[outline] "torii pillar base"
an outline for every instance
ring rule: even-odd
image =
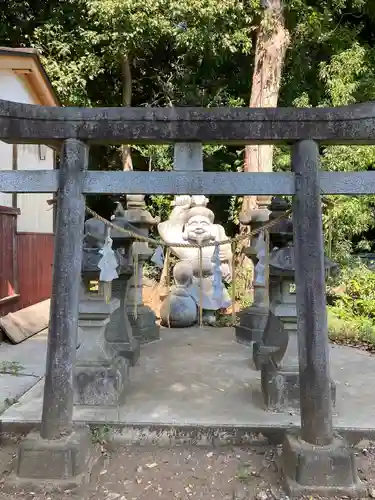
[[[320,497],[339,497],[362,498],[366,496],[366,486],[359,480],[355,463],[355,451],[340,437],[336,436],[331,444],[324,446],[313,445],[302,440],[298,435],[287,433],[284,438],[282,456],[282,466],[286,490],[292,498],[318,495]]]

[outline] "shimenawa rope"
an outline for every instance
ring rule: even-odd
[[[198,248],[199,254],[199,277],[200,283],[199,326],[203,325],[203,248],[220,245],[231,244],[232,250],[232,317],[234,325],[236,321],[235,299],[236,301],[235,272],[235,266],[236,244],[240,241],[247,239],[262,232],[265,234],[265,243],[269,248],[269,229],[277,224],[282,220],[288,218],[292,211],[291,209],[287,210],[284,214],[251,231],[245,235],[240,235],[217,242],[211,243],[192,244],[186,243],[168,243],[151,238],[140,234],[135,230],[123,228],[109,221],[87,206],[86,210],[91,216],[100,221],[110,228],[131,236],[136,240],[146,242],[156,247],[161,246],[166,247],[167,283],[167,296],[166,300],[169,300],[170,280],[170,272],[169,265],[170,253],[172,248]],[[133,252],[133,261],[136,284],[138,286],[139,273],[138,264],[138,252]],[[134,306],[133,313],[136,320],[137,318],[137,306],[138,301],[134,299]],[[170,327],[169,314],[168,312],[168,327]],[[266,287],[268,284],[268,275],[266,278]]]

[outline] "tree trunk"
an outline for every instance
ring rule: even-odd
[[[250,101],[249,107],[277,107],[282,71],[286,51],[289,41],[289,34],[284,25],[284,20],[282,11],[281,0],[262,0],[263,14],[258,30]],[[246,146],[245,151],[244,172],[272,172],[273,146],[267,145],[254,146]],[[242,216],[245,220],[250,216],[250,212],[259,205],[267,205],[269,197],[261,197],[249,196],[244,198],[242,208]]]
[[[284,24],[281,0],[261,0],[263,11],[262,18],[257,33],[254,67],[249,107],[277,107],[283,65],[287,48],[289,41],[289,34]],[[272,172],[273,145],[252,145],[245,147],[244,172]],[[242,239],[237,247],[238,263],[238,289],[242,288],[244,295],[248,298],[249,292],[256,289],[251,287],[251,280],[255,286],[257,273],[251,260],[244,255],[243,250],[248,244],[248,239]],[[240,235],[250,234],[252,215],[257,208],[267,208],[271,197],[259,196],[244,196],[240,217]],[[263,286],[258,286],[257,293],[253,295],[254,303],[266,304],[268,300],[267,277]]]
[[[130,63],[128,56],[124,55],[125,56],[121,56],[122,71],[123,93],[123,106],[126,107],[131,106],[132,92],[132,79]],[[132,163],[130,146],[124,144],[121,149],[122,155],[122,160],[123,170],[126,171],[133,170],[133,165]]]

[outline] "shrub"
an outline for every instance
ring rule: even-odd
[[[362,344],[375,345],[375,325],[373,321],[368,318],[362,316],[358,317],[354,317],[347,313],[344,315],[342,309],[338,309],[334,307],[329,307],[328,312],[328,329],[329,337],[332,341],[345,344],[356,345]]]
[[[328,307],[328,327],[331,340],[346,343],[364,344],[375,345],[375,273],[365,265],[357,261],[355,261],[344,267],[343,267],[339,275],[331,285],[327,291],[333,305]]]

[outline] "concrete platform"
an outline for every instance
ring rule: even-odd
[[[251,363],[252,349],[235,342],[234,330],[230,328],[192,328],[187,330],[161,329],[161,341],[142,346],[139,365],[131,369],[131,379],[125,404],[117,408],[75,407],[74,417],[76,421],[97,425],[106,423],[114,426],[156,427],[161,426],[217,428],[239,428],[256,431],[274,427],[284,429],[299,426],[299,412],[274,413],[264,409],[260,389],[260,373],[253,369]],[[331,373],[337,385],[337,402],[334,419],[335,428],[360,432],[364,437],[375,434],[375,396],[374,389],[375,357],[366,352],[348,347],[331,345]],[[41,416],[43,389],[42,379],[17,402],[0,416],[1,424],[39,424]]]
[[[48,329],[45,329],[21,343],[15,345],[5,342],[0,344],[0,362],[13,362],[18,363],[19,366],[18,375],[32,375],[40,378],[44,376],[46,363],[47,342],[48,334]]]
[[[4,342],[0,343],[0,365],[5,373],[0,373],[0,414],[11,404],[16,401],[40,380],[44,376],[45,370],[45,363],[47,344],[47,337],[48,331],[47,329],[17,345],[13,345],[8,342]],[[6,367],[10,368],[8,373]]]

